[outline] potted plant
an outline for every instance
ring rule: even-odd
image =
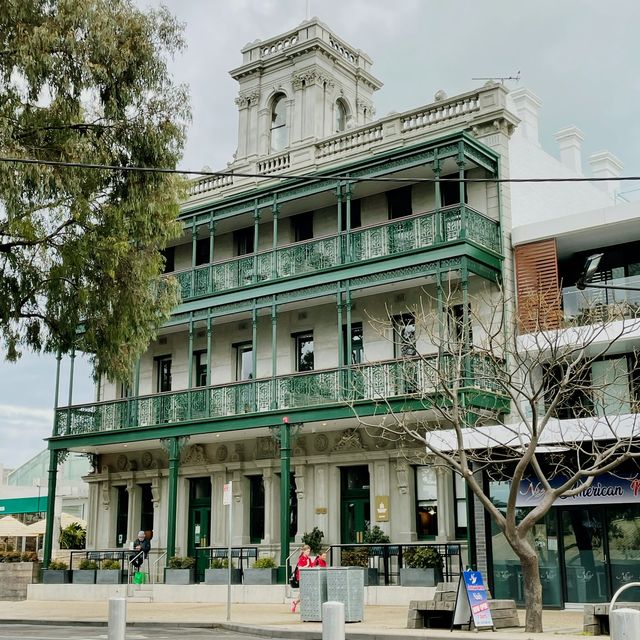
[[[315,556],[319,554],[322,548],[322,540],[325,534],[318,527],[314,527],[311,532],[306,532],[302,537],[302,543],[308,545],[311,550],[311,555]]]
[[[62,561],[51,560],[47,569],[43,569],[42,576],[42,583],[47,584],[64,584],[69,583],[69,576],[68,565]]]
[[[180,585],[188,585],[195,583],[195,559],[192,557],[186,557],[174,556],[169,559],[165,572],[165,584]]]
[[[106,559],[102,561],[100,566],[96,573],[96,584],[120,584],[122,580],[122,570],[120,561],[113,559]]]
[[[443,580],[442,569],[443,571],[443,561],[439,552],[433,547],[425,546],[417,546],[406,549],[403,554],[403,566],[400,570],[400,582],[402,586],[435,586]]]
[[[378,544],[382,545],[390,543],[390,538],[377,524],[372,528],[367,527],[364,534],[364,543],[373,545]],[[377,586],[379,583],[379,572],[378,567],[374,567],[368,566],[365,575],[365,585]],[[384,547],[368,547],[368,562],[373,558],[384,556]]]
[[[72,582],[75,584],[94,584],[96,580],[96,571],[98,567],[96,562],[85,557],[79,564],[79,569],[72,571]]]
[[[256,559],[253,563],[251,567],[243,572],[244,584],[265,585],[277,584],[278,565],[270,555]]]
[[[215,558],[211,560],[210,568],[205,569],[205,584],[213,585],[228,584],[229,576],[229,566],[227,558]],[[242,572],[239,568],[234,568],[232,563],[231,574],[231,584],[242,584]]]

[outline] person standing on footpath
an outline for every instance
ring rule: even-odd
[[[300,576],[300,568],[309,568],[313,566],[312,561],[310,557],[311,549],[308,545],[304,545],[301,549],[301,552],[296,565],[295,573],[296,581],[299,586]],[[291,612],[295,613],[298,605],[300,602],[300,596],[292,601],[291,608]]]

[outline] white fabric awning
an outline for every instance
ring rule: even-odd
[[[62,512],[60,519],[60,527],[63,529],[73,523],[78,523],[82,528],[86,528],[87,524],[86,521],[79,517]],[[26,527],[30,531],[30,535],[44,535],[46,530],[46,519],[42,519]]]
[[[12,516],[6,516],[0,519],[0,537],[28,537],[36,535],[30,531],[28,527]]]

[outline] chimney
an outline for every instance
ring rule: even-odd
[[[584,139],[582,132],[576,126],[572,126],[561,130],[554,135],[559,147],[561,162],[576,175],[582,175],[582,143]]]
[[[602,178],[616,178],[620,176],[622,172],[623,166],[619,159],[611,153],[607,151],[603,151],[592,154],[588,159],[593,177]],[[596,185],[609,194],[614,201],[620,185],[619,181],[613,180],[595,183]]]
[[[516,112],[521,121],[518,127],[518,129],[526,138],[540,147],[538,128],[538,117],[540,108],[542,103],[538,97],[532,92],[525,88],[520,88],[510,92],[509,96],[514,100]]]

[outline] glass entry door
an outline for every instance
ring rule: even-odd
[[[364,534],[370,519],[370,501],[369,470],[367,465],[341,468],[341,544],[355,544],[364,542]]]
[[[604,602],[609,600],[609,583],[606,559],[606,533],[603,508],[585,508],[562,509],[561,516],[563,539],[563,555],[566,578],[566,601],[576,603]]]

